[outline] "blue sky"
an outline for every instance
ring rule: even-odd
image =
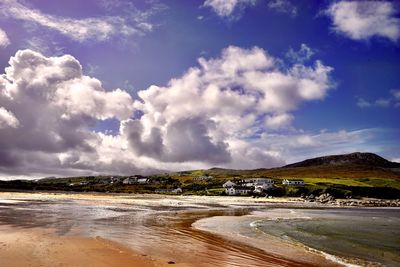
[[[89,1],[5,0],[0,3],[0,67],[4,74],[0,89],[0,136],[4,137],[0,144],[0,171],[4,176],[67,175],[98,173],[124,173],[213,167],[248,168],[277,166],[315,156],[356,151],[375,152],[391,160],[400,161],[400,130],[399,126],[400,104],[400,17],[400,5],[394,1],[296,1],[292,0],[120,1]],[[74,76],[68,76],[69,64],[81,65],[83,72]],[[42,140],[39,128],[45,128],[52,133],[49,144]],[[39,118],[42,114],[34,114],[38,109],[46,113],[47,124]],[[32,90],[48,98],[34,100]],[[32,140],[27,141],[26,132],[32,132]],[[96,80],[98,84],[88,83],[89,77]],[[11,73],[25,73],[19,78]],[[41,66],[33,64],[40,58]],[[47,77],[52,72],[61,74]],[[37,79],[46,84],[37,85]]]

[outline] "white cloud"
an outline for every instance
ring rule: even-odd
[[[249,164],[255,158],[268,154],[269,162],[264,159],[264,166],[277,164],[279,157],[272,160],[271,151],[259,151],[247,139],[268,128],[277,129],[289,125],[292,119],[290,112],[296,109],[301,102],[323,99],[332,86],[328,75],[333,70],[317,60],[312,68],[297,63],[288,69],[280,69],[278,61],[261,48],[244,49],[232,46],[223,50],[221,57],[211,59],[199,58],[199,67],[190,68],[181,78],[172,79],[166,87],[152,86],[138,93],[141,100],[135,102],[135,107],[143,113],[142,118],[123,122],[123,133],[128,139],[132,148],[137,155],[153,158],[165,162],[179,162],[202,161],[210,164],[229,165],[233,162],[237,162],[237,147],[241,148],[241,155],[249,154],[248,160],[241,161],[241,165]]]
[[[8,46],[9,44],[10,46],[10,41],[5,31],[0,28],[0,48],[3,48]]]
[[[199,66],[191,68],[182,76],[171,80],[165,87],[152,86],[139,92],[140,99],[135,101],[122,89],[106,91],[99,80],[83,75],[80,63],[72,56],[47,57],[29,50],[18,51],[9,61],[9,65],[0,77],[0,174],[15,176],[55,176],[101,174],[127,174],[148,172],[152,170],[178,170],[218,166],[232,168],[254,168],[278,166],[308,157],[330,153],[354,152],[354,150],[380,152],[370,148],[381,148],[366,143],[376,132],[369,130],[310,133],[294,129],[290,124],[294,117],[292,113],[301,104],[308,101],[323,99],[332,87],[329,76],[332,69],[317,61],[311,68],[298,64],[283,69],[276,59],[260,48],[245,49],[231,46],[223,50],[221,56],[211,59],[199,58]],[[120,122],[120,131],[114,135],[93,131],[97,121],[112,118]]]
[[[358,98],[357,101],[356,105],[361,108],[367,108],[372,106],[372,104],[368,101],[363,98]]]
[[[81,171],[94,172],[102,169],[98,166],[107,155],[98,155],[97,150],[98,146],[102,144],[101,136],[91,131],[97,120],[115,118],[119,120],[128,119],[133,111],[133,101],[129,94],[119,89],[107,91],[101,86],[101,82],[96,79],[83,75],[80,63],[73,56],[66,55],[59,57],[46,57],[30,50],[19,51],[9,61],[10,66],[5,69],[5,74],[0,76],[0,172],[43,173],[49,172],[62,173],[77,173]],[[64,156],[64,161],[60,161],[57,155],[69,155],[69,157]]]
[[[295,63],[304,63],[310,60],[311,58],[315,53],[315,51],[305,44],[303,43],[298,51],[295,51],[291,48],[289,48],[289,49],[285,56],[290,62]]]
[[[15,128],[17,128],[19,124],[19,123],[18,119],[14,116],[14,114],[2,107],[0,107],[0,129],[8,127]]]
[[[330,155],[351,153],[356,151],[377,153],[382,155],[388,147],[382,146],[381,138],[391,131],[387,129],[363,129],[351,131],[342,130],[338,131],[322,131],[318,133],[300,131],[296,131],[284,134],[268,133],[263,134],[262,138],[257,143],[258,147],[262,149],[268,148],[268,149],[277,151],[280,155],[285,155],[285,159],[287,163],[291,163],[313,157]],[[388,145],[391,149],[393,144]]]
[[[331,17],[333,24],[333,28],[335,31],[355,40],[365,40],[375,36],[387,38],[394,42],[398,40],[400,36],[400,18],[396,16],[397,11],[393,2],[385,1],[339,1],[330,5],[326,12]]]
[[[400,101],[400,89],[398,90],[391,90],[391,93],[395,99]]]
[[[253,5],[255,4],[256,0],[206,0],[203,5],[206,7],[208,7],[212,8],[217,15],[221,17],[229,17],[234,13],[235,9],[242,8]]]
[[[5,0],[0,3],[0,13],[5,17],[9,17],[42,26],[58,32],[76,41],[82,42],[88,40],[105,41],[114,36],[126,36],[139,35],[152,30],[152,25],[146,21],[130,21],[123,17],[117,16],[96,17],[81,19],[76,19],[56,16],[43,13],[37,9],[30,8],[20,3],[16,0]]]
[[[396,107],[400,107],[400,90],[390,90],[390,95],[384,98],[382,97],[376,99],[371,101],[369,101],[361,97],[357,98],[357,100],[356,105],[361,108],[369,108],[376,107],[385,108]]]
[[[297,8],[288,0],[269,0],[268,4],[268,8],[269,8],[276,11],[280,13],[284,13],[288,14],[293,17],[295,17],[297,14]]]
[[[265,121],[267,128],[272,129],[277,129],[285,127],[289,125],[290,125],[294,118],[292,115],[283,113],[284,114],[272,115],[273,116],[267,115]]]

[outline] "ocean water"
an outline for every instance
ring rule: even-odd
[[[370,262],[378,263],[388,266],[400,266],[400,209],[386,208],[387,209],[375,208],[357,208],[355,209],[277,209],[255,214],[260,218],[250,223],[250,227],[265,234],[275,236],[293,242],[301,243],[310,248],[347,259],[361,259],[361,265],[375,265]]]

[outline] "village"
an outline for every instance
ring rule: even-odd
[[[69,183],[69,187],[76,188],[93,185],[110,187],[131,189],[137,191],[146,191],[147,193],[166,194],[194,194],[198,193],[212,195],[244,196],[247,195],[267,195],[276,187],[301,187],[305,185],[304,181],[299,179],[275,179],[268,177],[251,177],[245,178],[239,177],[235,177],[223,179],[218,179],[212,176],[206,175],[195,176],[182,180],[169,177],[147,177],[139,175],[125,177],[117,177],[113,176],[105,178],[100,181],[95,182],[88,181],[76,183]]]

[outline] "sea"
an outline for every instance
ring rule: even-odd
[[[306,249],[322,254],[328,259],[346,266],[400,266],[400,208],[361,208],[331,208],[327,209],[315,208],[283,208],[260,210],[254,211],[247,215],[236,217],[217,217],[202,219],[195,224],[198,228],[216,233],[224,233],[228,235],[238,234],[249,239],[253,243],[258,239],[257,245],[262,247],[263,241],[267,246],[271,237],[276,238],[297,246],[302,246]]]

